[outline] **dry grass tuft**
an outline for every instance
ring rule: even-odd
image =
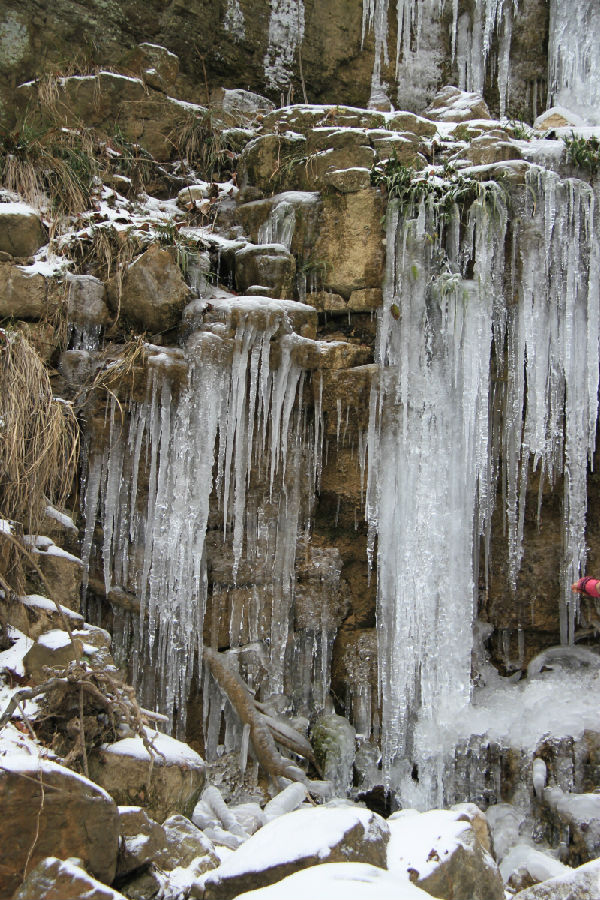
[[[21,522],[30,533],[37,533],[36,524],[47,502],[62,506],[71,491],[78,460],[79,442],[79,429],[73,410],[69,404],[54,398],[47,370],[34,349],[20,332],[0,329],[0,518]]]

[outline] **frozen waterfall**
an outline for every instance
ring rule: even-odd
[[[560,616],[562,642],[574,641],[578,610],[569,587],[586,565],[585,524],[588,467],[594,453],[598,404],[600,282],[595,191],[586,183],[531,166],[524,183],[503,191],[495,185],[461,212],[456,207],[447,219],[427,197],[400,208],[390,203],[387,226],[387,276],[378,342],[381,377],[371,396],[367,506],[370,556],[377,550],[379,679],[382,704],[383,760],[387,783],[400,790],[403,803],[424,806],[444,803],[444,754],[453,754],[459,712],[469,703],[473,616],[477,598],[480,537],[489,560],[490,524],[499,486],[508,544],[509,582],[516,593],[521,559],[529,468],[540,467],[541,480],[564,477]],[[511,211],[511,229],[507,230],[507,206]]]
[[[552,105],[560,104],[578,113],[590,124],[600,124],[600,43],[598,37],[600,30],[600,7],[595,0],[571,0],[567,3],[562,0],[550,0],[549,64],[549,93]]]

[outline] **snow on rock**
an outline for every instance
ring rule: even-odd
[[[147,729],[148,740],[154,748],[152,778],[148,784],[148,769],[150,757],[140,737],[126,738],[113,744],[106,744],[89,756],[90,776],[104,787],[120,805],[142,804],[150,817],[161,823],[170,815],[180,813],[187,816],[191,815],[205,781],[205,765],[203,759],[185,744],[170,737]]]
[[[559,876],[550,879],[526,889],[513,896],[515,900],[597,900],[600,895],[600,860],[595,860]]]
[[[587,862],[598,857],[600,853],[600,794],[590,793],[573,794],[563,792],[559,787],[547,787],[543,794],[544,801],[553,812],[559,823],[566,827],[569,833],[569,862]]]
[[[27,876],[24,882],[14,896],[15,900],[54,900],[59,897],[63,900],[70,898],[81,898],[87,900],[125,900],[123,895],[92,877],[82,868],[69,859],[65,860],[50,856],[40,862]]]
[[[186,744],[162,733],[147,730],[148,740],[158,755],[154,757],[154,765],[170,765],[187,766],[204,768],[204,760]],[[106,753],[136,758],[146,761],[150,761],[150,755],[143,742],[141,737],[123,739],[115,743],[103,745],[103,749]]]
[[[509,851],[500,864],[500,871],[504,880],[511,888],[520,890],[535,884],[560,876],[567,875],[572,871],[548,853],[542,851],[526,843],[519,843]]]
[[[3,852],[0,870],[0,897],[11,897],[22,881],[24,867],[31,869],[48,856],[60,855],[80,857],[91,875],[109,884],[115,876],[118,845],[118,815],[116,805],[105,791],[88,779],[56,763],[23,753],[0,757],[0,846],[11,849],[9,853]]]
[[[235,896],[243,891],[271,884],[301,869],[327,862],[364,862],[384,867],[389,830],[385,821],[371,811],[351,806],[345,806],[340,808],[324,807],[297,810],[282,816],[266,825],[250,838],[216,870],[205,879],[206,900]]]
[[[33,644],[32,640],[16,628],[9,626],[8,633],[8,637],[13,641],[13,645],[6,650],[0,652],[0,670],[5,669],[20,677],[24,677],[25,673],[25,669],[23,661],[26,654]]]
[[[327,900],[426,900],[430,895],[409,882],[399,882],[395,876],[377,867],[364,863],[350,862],[348,863],[329,863],[297,872],[272,885],[238,895],[238,900],[307,900],[307,898],[327,898]]]
[[[503,900],[504,892],[502,878],[495,862],[488,851],[479,840],[467,814],[462,809],[452,810],[433,810],[423,813],[412,810],[406,810],[393,814],[388,821],[390,836],[387,853],[387,868],[398,877],[411,880],[434,896],[452,898],[456,900]]]

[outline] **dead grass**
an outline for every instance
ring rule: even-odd
[[[72,406],[54,398],[48,373],[37,353],[19,331],[0,329],[0,518],[21,522],[30,533],[36,533],[36,523],[48,502],[62,507],[71,491],[78,461],[79,441],[79,430]]]

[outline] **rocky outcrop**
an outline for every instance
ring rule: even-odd
[[[594,860],[574,870],[568,874],[555,877],[526,889],[513,896],[519,900],[596,900],[600,886],[600,860]]]
[[[7,253],[14,257],[28,257],[33,255],[41,246],[47,242],[47,235],[42,223],[40,215],[32,208],[23,203],[0,202],[0,252]]]

